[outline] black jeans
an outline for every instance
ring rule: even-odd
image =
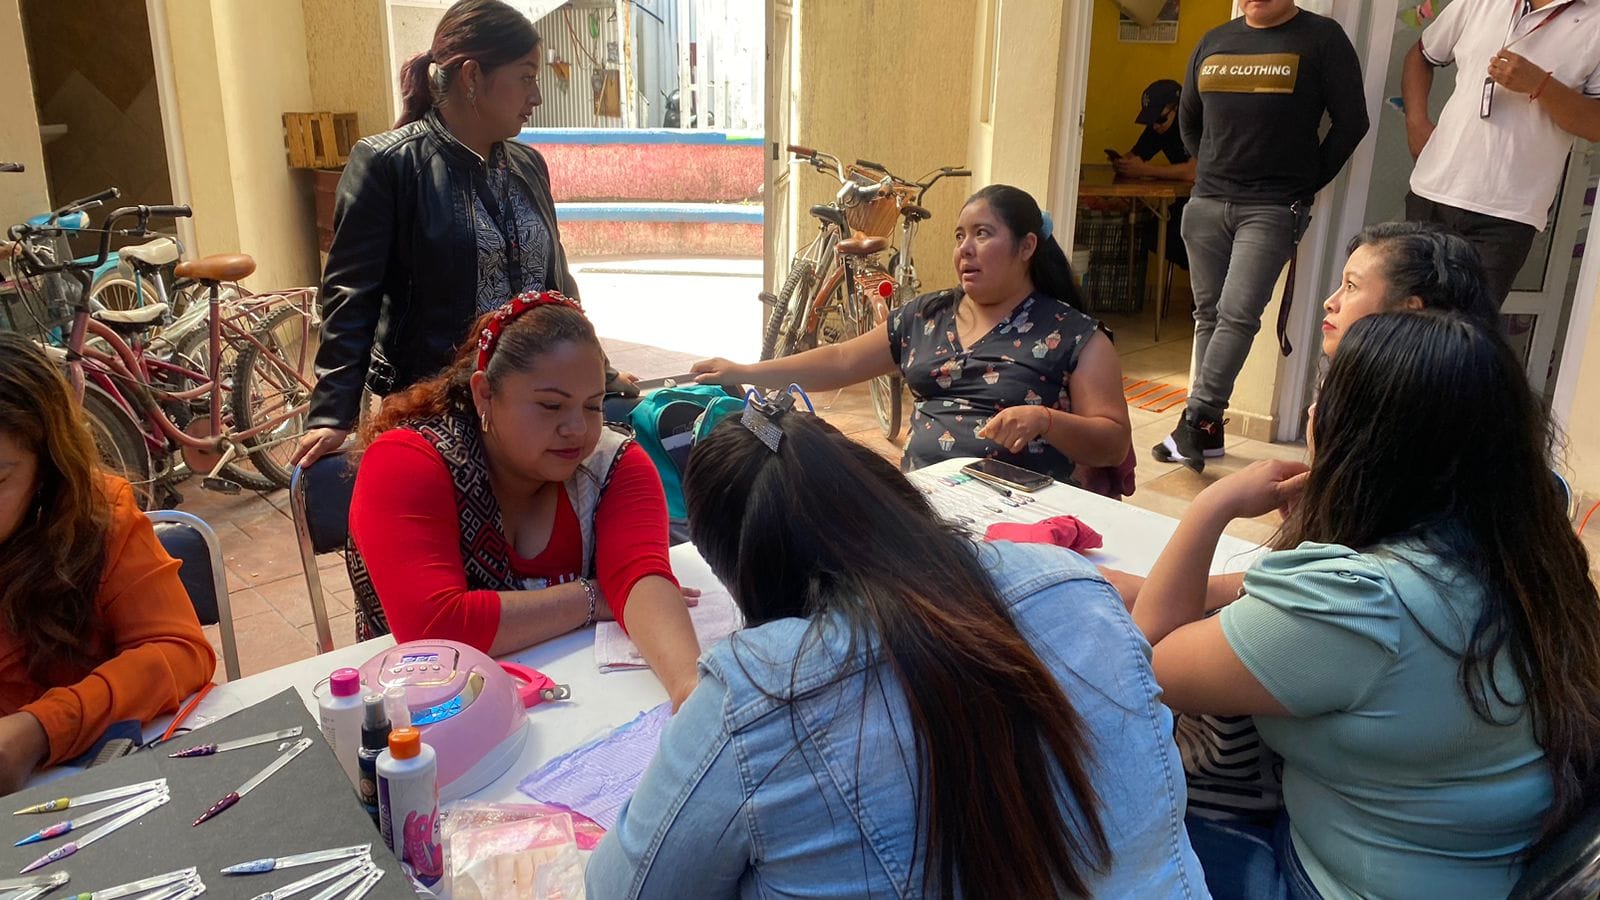
[[[1477,250],[1485,272],[1490,297],[1498,309],[1503,306],[1516,276],[1527,260],[1537,229],[1526,224],[1441,204],[1408,192],[1405,199],[1407,220],[1438,223],[1455,231],[1463,237]]]

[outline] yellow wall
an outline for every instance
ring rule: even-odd
[[[1230,19],[1232,0],[1183,0],[1180,6],[1178,41],[1174,44],[1149,44],[1123,43],[1118,40],[1118,10],[1114,0],[1094,0],[1092,42],[1085,110],[1083,163],[1105,163],[1104,148],[1110,148],[1126,154],[1140,135],[1143,127],[1134,123],[1144,88],[1162,77],[1185,83],[1188,60],[1196,44],[1206,32]]]
[[[389,130],[396,117],[392,109],[392,87],[398,76],[389,70],[385,41],[384,0],[302,0],[311,93],[315,109],[338,112],[355,111],[362,136]]]
[[[969,160],[968,123],[974,47],[971,35],[979,0],[802,0],[797,4],[798,106],[791,141],[837,155],[848,162],[860,157],[880,162],[902,177],[915,178],[936,167],[966,165]],[[923,225],[917,241],[917,269],[925,291],[954,285],[949,236],[962,202],[982,182],[957,179],[939,183],[928,195],[925,204],[935,216]],[[839,186],[833,178],[799,166],[794,174],[801,213],[796,224],[798,242],[808,241],[815,221],[802,212],[811,205],[829,201]],[[893,40],[893,35],[917,34],[914,44]],[[862,35],[882,36],[881,44],[864,41]]]
[[[990,21],[998,30],[996,65],[992,69],[994,97],[991,120],[984,126],[979,109],[973,132],[973,155],[984,160],[983,178],[974,180],[974,187],[995,183],[1007,183],[1032,193],[1042,206],[1048,207],[1052,166],[1059,141],[1057,91],[1060,80],[1062,25],[1062,4],[1057,0],[996,0]],[[980,91],[985,73],[975,66],[971,76],[974,90]],[[975,30],[986,34],[991,24],[983,24]]]
[[[257,273],[245,282],[256,290],[311,285],[319,279],[310,176],[288,169],[283,146],[282,113],[312,109],[309,77],[303,61],[307,58],[305,26],[300,3],[289,0],[166,0],[175,76],[199,253],[245,252],[257,259]]]
[[[0,173],[0,230],[50,208],[37,114],[29,89],[30,73],[17,0],[0,0],[0,83],[11,86],[10,98],[0,105],[0,161],[23,163],[26,170],[22,173]]]

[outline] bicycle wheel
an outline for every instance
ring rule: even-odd
[[[89,292],[90,302],[108,310],[126,311],[156,302],[160,295],[154,283],[146,279],[135,279],[114,269],[103,274],[92,283]]]
[[[808,278],[795,292],[795,297],[790,306],[791,314],[787,319],[774,351],[774,358],[790,356],[817,347],[818,333],[823,315],[816,315],[818,328],[808,328],[805,324],[814,317],[815,307],[819,304],[829,304],[829,298],[818,298],[815,292],[818,281],[814,278]],[[838,297],[843,289],[842,281],[830,297]],[[835,303],[835,309],[843,307]]]
[[[892,441],[898,437],[902,419],[903,377],[896,372],[868,379],[868,386],[876,418],[885,439]],[[848,331],[847,340],[870,332],[880,323],[870,303],[863,299],[860,309],[856,315],[847,316]]]
[[[307,401],[310,392],[295,375],[305,375],[312,356],[310,320],[298,307],[280,307],[250,333],[272,352],[266,355],[253,343],[242,345],[233,377],[232,412],[237,430],[246,431],[284,416]],[[260,473],[279,487],[288,488],[292,475],[291,459],[299,438],[305,433],[306,411],[300,410],[269,429],[246,440],[252,463]]]
[[[795,259],[781,289],[775,306],[769,310],[762,341],[760,359],[765,360],[774,358],[779,335],[785,333],[785,324],[792,318],[798,321],[799,311],[791,308],[797,298],[802,298],[809,288],[802,289],[801,284],[808,284],[815,265],[810,259]]]
[[[202,319],[201,327],[191,328],[178,339],[173,355],[173,362],[195,372],[204,373],[208,371],[209,346],[209,331]],[[225,341],[222,346],[222,361],[218,373],[219,385],[215,388],[223,398],[223,428],[231,432],[240,428],[233,413],[232,400],[238,357],[237,349]],[[275,490],[280,484],[255,472],[241,460],[224,465],[218,474],[248,490],[259,491]],[[210,421],[210,395],[205,395],[190,402],[180,428],[195,420]],[[192,388],[199,384],[186,384],[181,387]]]
[[[143,431],[135,417],[96,385],[88,384],[82,399],[82,410],[105,468],[130,482],[140,509],[151,509],[155,494],[155,479],[153,465]]]

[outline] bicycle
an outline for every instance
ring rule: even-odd
[[[846,340],[867,333],[888,320],[887,300],[894,295],[894,283],[877,256],[891,245],[882,233],[884,209],[892,216],[897,204],[891,177],[871,178],[856,167],[846,168],[837,157],[792,143],[788,151],[818,170],[834,176],[842,185],[833,203],[812,206],[809,213],[819,221],[819,234],[794,255],[779,295],[761,294],[771,310],[763,336],[762,359],[777,358],[815,347],[820,343]],[[898,390],[899,375],[893,374],[872,378],[870,386],[875,398]],[[880,415],[880,425],[891,439],[898,433],[898,415],[891,428]]]
[[[226,493],[287,487],[292,473],[288,460],[301,433],[312,383],[304,376],[312,353],[311,288],[251,296],[249,305],[224,307],[221,286],[248,276],[256,266],[246,255],[218,255],[176,264],[175,277],[191,281],[205,292],[207,302],[188,315],[203,320],[204,359],[196,360],[174,347],[155,354],[145,337],[170,313],[164,302],[126,310],[94,309],[88,298],[91,271],[104,262],[112,235],[147,237],[149,219],[191,216],[187,206],[133,206],[114,210],[102,224],[97,255],[79,260],[60,250],[61,229],[23,225],[9,229],[20,271],[30,279],[70,276],[80,289],[60,291],[44,303],[45,309],[66,305],[72,311],[65,349],[39,342],[65,365],[106,461],[128,474],[147,502],[176,495],[172,486],[192,471],[206,472],[202,486]],[[80,211],[93,208],[118,195],[114,189],[70,205]],[[260,474],[248,473],[236,464],[243,454]],[[117,230],[118,221],[137,217],[135,228]],[[233,365],[224,367],[224,353],[233,353]]]

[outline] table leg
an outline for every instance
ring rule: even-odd
[[[1168,265],[1167,250],[1167,226],[1170,215],[1170,203],[1165,197],[1158,199],[1155,208],[1158,221],[1157,234],[1158,279],[1160,285],[1158,291],[1154,332],[1154,339],[1159,342],[1162,323],[1170,300],[1170,286],[1165,277]]]

